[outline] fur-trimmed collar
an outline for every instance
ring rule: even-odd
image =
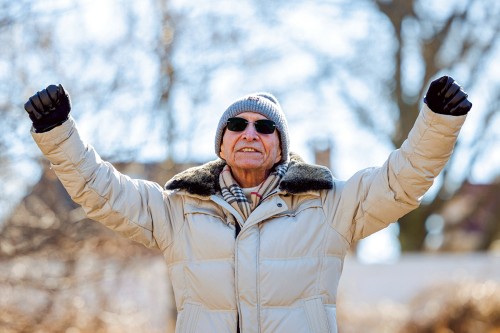
[[[317,165],[307,164],[298,155],[291,153],[287,171],[279,185],[280,190],[293,194],[301,193],[311,191],[328,190],[333,188],[333,176],[329,169],[323,166]],[[184,190],[189,193],[204,196],[208,196],[220,192],[219,175],[226,164],[224,160],[218,159],[196,167],[190,168],[176,175],[165,184],[165,189],[170,190]]]
[[[307,164],[298,155],[291,153],[288,169],[285,175],[279,185],[279,189],[292,194],[329,189],[333,189],[333,177],[329,169],[323,166]],[[204,196],[208,196],[220,192],[219,175],[226,164],[224,160],[218,159],[196,167],[190,168],[178,174],[166,183],[165,189],[172,190],[178,189],[187,191],[189,193]]]

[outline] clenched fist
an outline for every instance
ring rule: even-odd
[[[444,76],[431,83],[424,99],[424,101],[433,112],[441,114],[457,116],[464,115],[468,113],[472,106],[472,103],[467,99],[468,95],[456,82],[452,77]]]
[[[61,85],[50,85],[45,89],[41,90],[34,95],[25,103],[24,107],[33,123],[33,127],[37,133],[46,132],[62,124],[68,119],[71,108],[71,102],[69,96]]]

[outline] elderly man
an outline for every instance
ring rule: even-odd
[[[471,106],[466,94],[452,78],[445,76],[431,83],[423,108],[411,132],[401,148],[392,152],[383,166],[360,171],[345,181],[335,180],[327,168],[308,164],[289,152],[289,131],[283,111],[275,97],[267,93],[252,94],[235,101],[222,115],[215,135],[215,153],[221,158],[204,165],[187,170],[168,181],[164,188],[153,182],[132,179],[116,171],[111,164],[102,161],[94,149],[80,138],[74,121],[69,115],[71,105],[69,97],[62,87],[52,85],[32,96],[24,106],[33,122],[32,136],[75,202],[81,205],[89,217],[127,237],[151,248],[158,248],[164,255],[173,287],[178,314],[176,332],[243,333],[337,332],[336,311],[336,295],[344,258],[352,243],[383,228],[417,207],[421,198],[450,157],[460,129]]]

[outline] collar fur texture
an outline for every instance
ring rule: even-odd
[[[308,164],[303,161],[298,155],[291,153],[287,172],[284,176],[279,185],[279,190],[293,194],[329,189],[333,189],[333,177],[329,169],[323,166]],[[204,196],[208,196],[220,192],[219,175],[226,163],[222,158],[196,167],[190,168],[178,174],[166,183],[165,189],[170,190],[184,190],[189,193]]]

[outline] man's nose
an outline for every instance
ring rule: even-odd
[[[254,123],[249,123],[245,129],[243,134],[243,138],[249,141],[252,141],[258,139],[257,131],[256,131]]]

